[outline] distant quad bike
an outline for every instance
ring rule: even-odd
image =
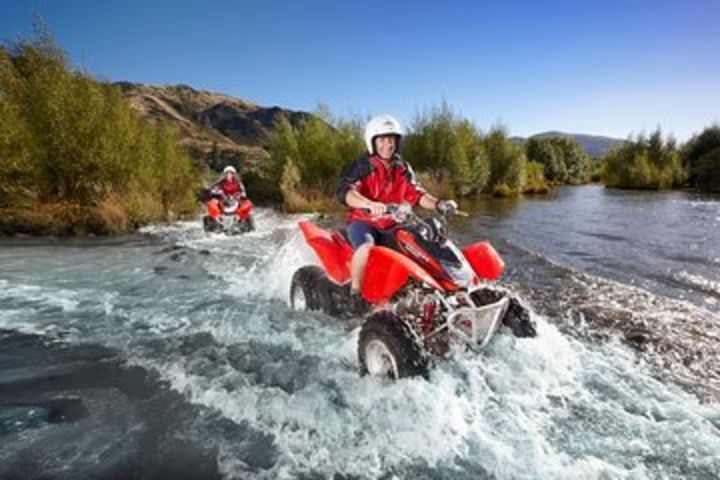
[[[290,306],[297,310],[318,310],[334,316],[366,316],[359,334],[358,355],[362,373],[395,379],[426,374],[431,361],[444,356],[453,342],[477,351],[487,346],[502,322],[518,337],[535,337],[536,330],[528,311],[515,297],[488,283],[499,278],[504,269],[504,262],[488,242],[473,243],[460,251],[448,237],[447,217],[440,215],[421,220],[407,205],[388,205],[386,214],[395,216],[398,221],[384,241],[390,248],[376,245],[371,247],[361,289],[364,303],[351,298],[349,286],[352,249],[343,230],[329,232],[308,221],[299,221],[299,226],[307,242],[318,255],[322,267],[311,265],[303,266],[293,274],[290,290]]]
[[[206,203],[207,213],[203,218],[203,227],[206,232],[214,232],[223,233],[231,235],[244,233],[255,230],[254,220],[252,216],[253,205],[248,199],[225,195],[219,188],[213,188],[208,194]]]

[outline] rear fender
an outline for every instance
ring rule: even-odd
[[[343,284],[350,280],[350,263],[352,256],[352,250],[348,244],[338,236],[331,233],[315,225],[308,221],[300,221],[299,226],[307,242],[317,255],[328,277],[337,284]]]
[[[429,273],[416,263],[400,253],[382,246],[373,246],[370,250],[361,288],[362,296],[369,302],[379,305],[387,303],[396,292],[407,283],[411,277],[431,287],[443,291],[442,287],[438,283]]]

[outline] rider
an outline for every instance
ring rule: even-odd
[[[399,157],[398,151],[402,137],[402,132],[399,122],[391,115],[380,115],[371,119],[366,126],[364,136],[367,152],[345,167],[342,173],[337,192],[339,200],[349,207],[347,233],[354,251],[351,263],[351,293],[358,294],[372,244],[382,244],[385,231],[393,226],[397,221],[385,213],[386,204],[398,204],[407,203],[443,213],[450,213],[457,209],[457,203],[452,200],[439,200],[420,187],[410,166]]]
[[[221,178],[210,187],[211,190],[217,188],[221,190],[225,196],[231,196],[237,198],[238,200],[246,197],[246,190],[234,166],[226,166],[223,171],[223,177]]]

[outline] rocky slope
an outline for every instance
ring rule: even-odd
[[[200,90],[184,85],[154,85],[119,82],[118,86],[134,108],[153,123],[165,123],[175,126],[178,130],[182,144],[187,147],[193,156],[207,162],[211,167],[219,168],[226,163],[235,163],[246,162],[251,164],[269,158],[265,148],[267,137],[280,115],[285,115],[293,125],[310,116],[309,113],[289,110],[276,107],[262,107],[242,99],[219,93]]]

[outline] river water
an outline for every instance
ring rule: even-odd
[[[136,235],[109,239],[0,239],[0,478],[718,478],[720,474],[720,327],[720,198],[682,193],[625,193],[594,187],[561,188],[549,196],[520,200],[485,200],[463,206],[473,214],[452,224],[459,244],[489,238],[507,261],[508,271],[503,281],[527,302],[538,322],[539,337],[519,340],[502,331],[482,354],[458,353],[433,369],[428,380],[407,379],[391,384],[357,375],[357,321],[341,323],[323,315],[291,312],[285,302],[293,269],[313,259],[297,232],[298,217],[259,210],[256,231],[238,239],[203,234],[199,221],[151,227]]]

